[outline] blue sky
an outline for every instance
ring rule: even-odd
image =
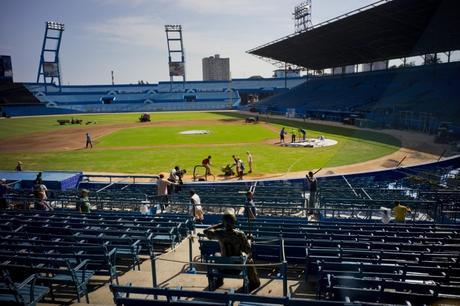
[[[12,56],[14,81],[35,81],[46,20],[51,20],[65,23],[60,59],[64,84],[110,84],[110,70],[115,70],[115,83],[135,83],[139,80],[154,82],[168,80],[167,52],[164,24],[182,24],[186,56],[187,80],[202,80],[201,58],[219,53],[224,57],[230,57],[231,73],[234,78],[260,75],[267,77],[272,75],[273,66],[244,52],[257,46],[289,34],[295,30],[292,15],[293,8],[300,0],[77,0],[1,0],[2,14],[0,21],[0,54]],[[313,24],[318,23],[376,1],[371,0],[313,0]]]

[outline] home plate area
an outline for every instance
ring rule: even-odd
[[[311,148],[324,147],[336,145],[338,142],[335,140],[331,139],[327,139],[321,136],[322,137],[316,138],[307,138],[304,142],[303,140],[298,142],[287,143],[283,143],[279,144],[282,146],[291,147],[307,147]]]

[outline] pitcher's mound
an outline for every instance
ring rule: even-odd
[[[185,130],[187,131],[183,131],[178,134],[189,135],[196,135],[207,134],[211,133],[207,130]]]

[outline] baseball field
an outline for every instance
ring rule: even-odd
[[[365,162],[389,155],[400,149],[401,141],[395,137],[375,131],[366,131],[347,128],[346,126],[331,126],[315,123],[272,118],[261,117],[261,122],[247,125],[244,121],[245,115],[234,112],[167,112],[151,114],[151,122],[143,123],[138,122],[139,113],[119,114],[74,115],[73,118],[82,120],[82,124],[72,124],[60,125],[57,120],[70,120],[72,115],[4,119],[0,121],[0,170],[13,170],[17,161],[23,161],[24,170],[71,170],[91,172],[130,173],[156,174],[169,171],[173,166],[178,165],[190,171],[207,156],[211,154],[214,174],[221,174],[221,167],[232,162],[232,155],[239,155],[246,162],[246,152],[250,151],[254,158],[254,170],[251,177],[266,177],[272,175],[280,175],[313,169],[335,167]],[[315,148],[294,148],[278,146],[279,130],[284,126],[290,132],[301,127],[307,130],[307,138],[315,138],[321,136],[336,140],[337,144],[329,147]],[[187,130],[208,130],[209,134],[197,135],[184,135],[179,133]],[[85,149],[85,133],[92,135],[94,145],[93,149]]]

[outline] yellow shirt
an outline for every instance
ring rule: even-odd
[[[410,212],[410,209],[409,209],[405,206],[399,204],[399,205],[394,207],[393,209],[395,217],[395,221],[398,222],[403,222],[405,221],[405,217],[407,212]]]

